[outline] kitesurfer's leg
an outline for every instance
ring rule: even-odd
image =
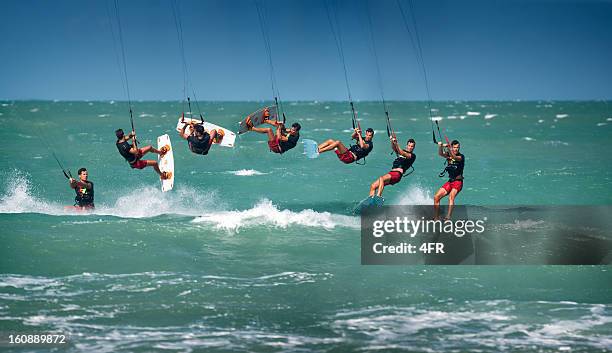
[[[162,172],[159,168],[157,161],[151,160],[144,160],[142,161],[146,163],[146,166],[151,167],[153,167],[156,173],[159,175],[161,179],[167,179],[171,177],[171,173],[169,172]]]
[[[318,145],[318,149],[319,153],[327,151],[329,151],[328,147],[337,141],[330,139],[329,139]]]
[[[341,154],[343,154],[347,152],[348,150],[344,144],[340,141],[336,141],[335,145],[334,143],[334,148],[337,148],[337,152]]]
[[[388,185],[391,179],[391,175],[387,173],[379,178],[379,180],[378,191],[377,196],[381,197],[384,189],[385,185]]]
[[[260,133],[269,135],[268,136],[268,141],[274,141],[275,137],[273,132],[271,128],[262,128],[254,127],[250,130]]]
[[[266,119],[262,121],[264,122],[262,123],[272,125],[277,127],[283,123],[275,120],[273,120]]]
[[[329,151],[334,149],[337,148],[339,153],[341,154],[345,153],[348,149],[344,146],[342,142],[337,140],[336,141],[332,140],[327,140],[329,141],[326,141],[320,145],[319,146],[319,153],[321,153]]]
[[[161,177],[162,173],[161,170],[159,168],[157,161],[151,160],[141,160],[146,163],[146,167],[153,167],[156,173],[158,173]]]
[[[380,181],[381,178],[379,177],[371,184],[370,189],[369,196],[372,197],[374,196],[379,185]]]
[[[281,138],[285,129],[283,124],[281,123],[275,126],[277,126],[275,138],[276,140],[281,141]]]
[[[209,132],[209,136],[208,149],[210,148],[218,135],[216,130],[214,129]]]
[[[162,155],[161,154],[165,153],[157,149],[150,145],[148,146],[146,146],[139,149],[139,153],[141,157],[142,156],[149,152]]]
[[[459,191],[458,189],[452,188],[449,194],[449,206],[447,214],[446,219],[451,219],[452,213],[454,206],[455,202],[455,198]]]
[[[447,190],[445,188],[441,187],[436,193],[434,196],[434,218],[435,220],[439,219],[439,208],[440,200],[448,194]]]

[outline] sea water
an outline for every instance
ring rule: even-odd
[[[238,137],[235,149],[213,146],[208,156],[192,154],[174,129],[184,105],[179,102],[133,102],[134,120],[140,146],[155,143],[157,135],[168,133],[173,141],[175,164],[175,188],[162,194],[159,179],[152,169],[132,170],[116,150],[114,130],[131,130],[127,102],[3,101],[0,106],[0,175],[0,331],[20,333],[60,332],[70,336],[66,351],[260,351],[264,352],[388,350],[427,351],[603,351],[612,349],[612,272],[605,266],[360,266],[360,219],[352,214],[353,207],[368,194],[370,183],[390,169],[393,159],[380,102],[355,102],[362,128],[374,128],[374,149],[363,165],[343,165],[331,151],[311,160],[302,155],[302,144],[282,155],[269,153],[265,134],[248,133]],[[440,118],[441,134],[460,141],[465,158],[465,185],[456,202],[471,205],[606,205],[612,203],[612,173],[606,161],[612,134],[612,112],[603,101],[557,102],[547,101],[463,102],[433,102],[432,116]],[[415,172],[396,185],[385,188],[386,204],[431,204],[433,195],[445,180],[437,175],[445,167],[433,142],[426,102],[390,102],[389,108],[400,146],[410,137],[416,140]],[[351,111],[347,102],[283,102],[288,124],[301,123],[301,137],[321,142],[332,137],[350,143]],[[86,167],[95,186],[95,211],[84,215],[63,210],[75,197],[51,152],[76,176],[77,168]],[[200,102],[193,112],[214,123],[235,130],[240,119],[270,102]],[[52,350],[29,347],[24,351]]]

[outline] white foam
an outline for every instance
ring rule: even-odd
[[[37,108],[33,108],[29,110],[30,112],[34,113],[39,111],[40,109],[36,107]]]
[[[183,186],[178,188],[172,193],[162,193],[159,188],[147,186],[134,189],[123,195],[120,191],[116,192],[121,195],[112,205],[107,205],[96,202],[96,209],[90,212],[75,212],[71,209],[64,209],[65,205],[44,200],[36,195],[36,188],[31,184],[28,174],[18,171],[14,171],[5,188],[5,194],[0,197],[0,213],[38,213],[52,215],[65,215],[78,216],[94,214],[116,216],[126,218],[142,218],[153,217],[165,214],[176,214],[192,216],[197,216],[206,211],[207,200],[215,199],[214,192],[204,192]],[[210,208],[218,208],[225,206],[217,204]],[[198,205],[197,208],[190,205]]]
[[[597,126],[604,126],[608,124],[604,122],[599,122],[601,123],[597,123]]]
[[[539,118],[538,123],[542,123],[546,120],[541,119],[540,120]]]
[[[556,117],[557,119],[561,119],[565,118],[569,116],[568,114],[557,114]]]
[[[395,202],[395,204],[402,205],[433,205],[433,197],[428,190],[423,188],[418,185],[409,185],[404,188],[402,192],[398,198]]]
[[[334,214],[327,212],[317,212],[309,209],[296,212],[288,210],[281,210],[269,200],[263,199],[250,209],[229,211],[213,212],[203,216],[198,217],[192,222],[211,224],[217,229],[233,232],[238,232],[243,228],[266,226],[281,228],[286,228],[290,226],[297,226],[323,228],[329,230],[338,227],[347,227],[357,229],[361,226],[358,218],[349,216]]]
[[[176,188],[173,193],[164,193],[157,187],[146,186],[134,190],[119,197],[112,206],[100,205],[96,204],[96,208],[93,214],[104,215],[109,215],[127,218],[142,218],[153,217],[165,214],[177,214],[182,215],[197,216],[206,211],[207,205],[211,200],[217,199],[212,191],[206,192],[201,192],[188,187],[183,186]],[[223,205],[211,205],[210,208],[217,208]],[[198,205],[198,207],[194,207],[190,205]]]
[[[29,180],[29,176],[22,172],[16,170],[12,172],[12,178],[6,178],[7,184],[5,188],[6,192],[0,199],[0,213],[43,213],[55,215],[63,214],[63,206],[58,204],[49,203],[33,195],[34,190],[35,191]]]
[[[142,113],[138,116],[142,118],[147,117],[153,117],[153,115],[151,114],[146,113]]]
[[[446,119],[452,120],[457,119],[457,116],[451,115],[446,117],[448,118]]]
[[[608,118],[605,120],[610,122],[611,120],[612,122],[612,117]]]
[[[497,116],[497,114],[486,114],[484,117],[484,119],[491,119]]]
[[[238,176],[245,176],[264,175],[268,173],[263,173],[253,169],[241,169],[239,170],[233,171],[229,171],[226,173],[232,174]]]
[[[109,117],[111,115],[109,114],[98,114],[98,117],[101,118]]]
[[[431,121],[440,121],[444,118],[443,117],[439,116],[434,116],[436,117],[431,117]]]
[[[529,137],[523,137],[522,139],[526,141],[537,141],[533,138]]]
[[[467,114],[469,116],[478,116],[482,113],[479,112],[476,112],[468,111]]]

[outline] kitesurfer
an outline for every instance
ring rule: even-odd
[[[366,130],[365,138],[362,136],[360,127],[356,127],[353,132],[351,138],[357,141],[357,145],[351,145],[348,149],[341,141],[329,139],[318,146],[318,152],[321,153],[334,149],[338,157],[343,163],[348,164],[355,162],[366,157],[373,149],[373,144],[372,140],[374,135],[374,131],[371,127]]]
[[[406,149],[401,149],[398,144],[397,140],[394,135],[390,137],[392,150],[397,154],[397,158],[393,162],[391,171],[379,177],[371,184],[369,196],[372,197],[376,194],[378,197],[382,197],[382,195],[385,185],[393,185],[400,182],[400,181],[405,174],[412,166],[416,159],[416,155],[413,151],[415,147],[415,140],[411,138],[407,141]]]
[[[88,180],[88,172],[86,168],[80,168],[78,171],[78,180],[71,177],[69,179],[69,184],[71,188],[75,190],[76,194],[74,207],[77,207],[81,209],[90,209],[94,208],[94,187],[93,182]]]
[[[447,195],[449,196],[449,205],[446,219],[450,219],[457,194],[462,190],[463,184],[463,175],[465,156],[460,153],[460,142],[454,139],[450,144],[444,144],[440,141],[438,141],[439,148],[438,153],[440,156],[446,159],[446,166],[444,171],[440,175],[441,177],[448,172],[449,180],[438,190],[434,196],[434,202],[435,218],[439,218],[439,208],[440,200]]]
[[[246,122],[249,131],[252,131],[268,135],[268,145],[271,152],[282,154],[295,147],[300,137],[299,132],[302,126],[297,122],[292,124],[290,129],[286,129],[284,123],[274,120],[264,119],[263,123],[272,125],[276,127],[276,131],[273,132],[272,128],[264,128],[254,127],[249,117]],[[265,116],[269,118],[269,112],[264,111]]]
[[[159,168],[157,161],[153,160],[142,160],[141,158],[147,153],[151,152],[162,156],[169,150],[166,145],[159,150],[150,145],[138,149],[135,144],[136,135],[134,131],[133,131],[125,137],[123,129],[119,129],[115,131],[117,139],[116,146],[120,154],[123,156],[133,169],[143,169],[146,167],[153,167],[156,172],[160,175],[161,179],[168,179],[172,177],[170,172],[162,172]],[[132,139],[133,143],[131,145],[128,141]]]
[[[207,155],[214,141],[217,136],[217,131],[214,129],[208,132],[204,129],[203,125],[191,122],[190,124],[185,123],[179,135],[184,139],[188,141],[189,148],[192,152],[196,154]],[[186,130],[187,126],[191,126],[191,134],[186,134]]]

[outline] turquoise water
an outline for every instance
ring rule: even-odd
[[[159,134],[170,133],[173,143],[176,169],[175,190],[164,194],[153,170],[131,170],[114,148],[114,129],[130,127],[125,102],[65,102],[21,101],[0,103],[0,136],[4,142],[0,167],[3,183],[0,189],[0,331],[31,333],[57,331],[71,335],[68,351],[355,351],[363,349],[422,351],[604,351],[612,349],[612,275],[608,266],[360,266],[359,219],[350,213],[355,204],[367,195],[370,181],[389,170],[392,160],[380,103],[356,102],[362,126],[376,129],[375,146],[365,166],[343,165],[332,152],[310,161],[301,154],[301,145],[281,156],[268,152],[264,134],[240,135],[235,149],[213,148],[207,157],[192,155],[173,130],[182,105],[177,102],[134,102],[135,122],[141,144],[150,144]],[[612,113],[605,102],[541,102],[436,102],[434,115],[443,118],[440,124],[450,139],[459,139],[466,157],[465,186],[457,202],[476,205],[611,205],[611,173],[604,158],[612,135]],[[443,181],[437,177],[444,163],[436,154],[424,102],[391,102],[390,111],[400,140],[417,139],[415,172],[399,184],[385,189],[386,204],[427,204]],[[337,137],[348,143],[350,116],[348,104],[336,102],[285,102],[288,121],[302,123],[302,137],[318,141]],[[97,208],[93,214],[70,214],[63,210],[75,197],[49,151],[49,145],[72,172],[85,165],[94,184]],[[230,128],[265,102],[200,102],[201,109],[211,122]]]

